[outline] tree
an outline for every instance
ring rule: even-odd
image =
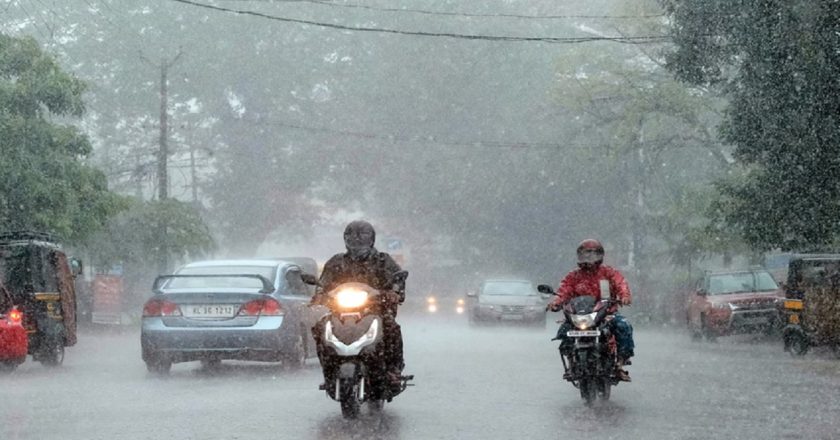
[[[52,57],[42,52],[35,40],[28,38],[15,38],[0,34],[0,229],[13,230],[37,230],[55,233],[70,242],[78,242],[103,225],[121,206],[120,198],[108,191],[105,175],[83,162],[92,150],[88,139],[75,127],[54,122],[53,118],[80,117],[84,109],[82,96],[85,86],[80,80],[62,71]]]
[[[160,201],[142,201],[134,199],[125,199],[127,208],[110,219],[105,228],[93,235],[85,244],[84,248],[93,266],[104,269],[117,265],[121,266],[128,287],[126,291],[139,294],[133,298],[138,301],[146,297],[152,280],[150,275],[159,273],[155,257],[160,253],[159,220],[163,218],[167,219],[167,238],[166,251],[174,260],[182,262],[206,256],[216,248],[215,242],[208,228],[195,208],[189,204],[171,199]]]
[[[695,84],[718,87],[730,100],[721,130],[722,140],[735,145],[734,155],[747,176],[719,182],[721,199],[717,206],[717,219],[735,229],[755,249],[807,250],[832,246],[840,233],[840,132],[837,116],[840,112],[840,58],[836,49],[840,46],[840,3],[808,0],[783,1],[667,0],[663,4],[673,20],[672,34],[677,48],[668,56],[668,67],[679,79]]]

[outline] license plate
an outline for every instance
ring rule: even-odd
[[[181,305],[182,312],[186,317],[201,318],[230,318],[234,316],[237,310],[237,306],[230,304],[199,304],[195,305]]]
[[[567,332],[567,337],[596,337],[600,335],[600,331],[596,330],[587,330],[583,331],[577,330],[572,330]]]
[[[503,320],[521,320],[523,319],[523,315],[502,315],[501,318]]]

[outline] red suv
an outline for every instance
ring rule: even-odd
[[[784,298],[776,282],[768,271],[762,269],[752,270],[717,272],[707,272],[687,302],[687,324],[693,339],[698,340],[704,336],[708,339],[731,334],[761,331],[766,332],[774,331],[779,325],[779,312],[778,305]]]

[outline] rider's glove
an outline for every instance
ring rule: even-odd
[[[622,306],[629,306],[631,303],[631,298],[629,297],[621,297],[619,301]]]

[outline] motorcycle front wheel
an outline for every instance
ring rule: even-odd
[[[340,381],[340,403],[342,415],[345,419],[354,419],[358,416],[360,408],[360,404],[358,396],[359,390],[358,380],[354,379],[344,379]]]
[[[608,401],[610,399],[611,391],[611,385],[609,381],[604,379],[598,380],[598,386],[597,393],[599,398],[604,401]]]
[[[586,406],[591,406],[596,399],[597,395],[597,389],[595,380],[590,378],[580,379],[579,388],[582,400],[583,399]]]

